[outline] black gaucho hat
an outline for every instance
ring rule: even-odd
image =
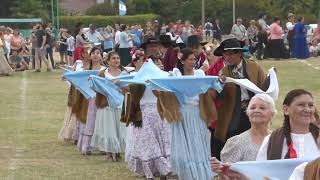
[[[160,35],[159,39],[160,43],[160,44],[167,45],[174,45],[175,43],[176,42],[172,41],[170,36],[168,35]]]
[[[151,44],[159,44],[159,41],[152,37],[147,39],[142,43],[141,48],[146,49],[146,45]]]
[[[242,50],[243,52],[243,48],[237,39],[233,38],[232,39],[228,39],[222,42],[221,43],[219,47],[214,51],[214,55],[217,56],[222,56],[223,54],[223,52],[230,50]]]

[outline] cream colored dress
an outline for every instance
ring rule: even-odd
[[[0,38],[0,75],[11,75],[13,74],[13,70],[9,65],[5,57],[5,53],[3,48],[4,44],[2,40]]]

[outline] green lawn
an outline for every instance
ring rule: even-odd
[[[114,179],[118,180],[131,179],[139,179],[139,177],[127,170],[125,162],[117,163],[106,162],[103,156],[96,155],[90,156],[82,156],[73,145],[61,143],[57,142],[57,134],[63,123],[63,119],[66,107],[67,84],[60,80],[61,71],[50,73],[45,72],[41,73],[34,73],[30,71],[17,73],[10,77],[0,77],[0,94],[1,98],[0,103],[0,179],[16,180],[71,179]],[[272,124],[272,128],[280,126],[282,117],[281,103],[286,93],[293,88],[304,88],[311,91],[318,102],[320,99],[320,58],[316,59],[315,58],[307,61],[311,66],[297,60],[287,61],[258,61],[266,70],[272,66],[277,67],[280,87],[280,96],[277,102],[278,113]],[[319,67],[319,69],[312,68]]]

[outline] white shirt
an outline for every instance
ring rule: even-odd
[[[231,31],[231,35],[233,35],[233,37],[240,41],[242,41],[246,39],[246,34],[247,34],[245,26],[241,24],[242,25],[234,24]]]
[[[100,43],[100,39],[101,37],[100,33],[96,31],[93,33],[90,31],[89,31],[85,34],[86,36],[90,41],[91,42],[96,43]]]
[[[120,31],[116,31],[115,36],[115,44],[119,44],[120,33],[122,33]]]
[[[169,35],[171,40],[172,41],[176,41],[178,37],[179,36],[173,36],[171,32],[167,32],[166,35]]]
[[[67,42],[68,48],[67,50],[70,51],[74,51],[75,47],[75,40],[73,36],[69,36],[71,37],[67,38]]]
[[[287,22],[286,25],[287,29],[290,31],[294,29],[294,24],[291,22]]]
[[[313,159],[320,156],[320,150],[317,145],[311,133],[303,134],[295,134],[291,133],[292,143],[293,141],[293,146],[296,151],[297,154],[297,158],[302,159]],[[267,151],[270,135],[269,135],[265,137],[257,156],[257,161],[260,160],[267,160]],[[286,140],[284,140],[283,145],[281,159],[285,159],[284,158],[288,150]]]
[[[75,71],[82,71],[83,69],[83,64],[82,60],[77,60],[74,65],[75,69]]]

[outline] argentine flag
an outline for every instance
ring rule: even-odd
[[[126,11],[127,11],[125,3],[121,0],[119,0],[119,15],[121,16],[126,15]]]

